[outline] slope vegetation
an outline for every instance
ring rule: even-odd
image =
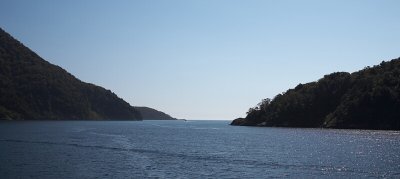
[[[339,72],[326,75],[318,81],[305,84],[300,84],[294,88],[276,96],[272,99],[264,99],[255,107],[249,109],[246,118],[235,119],[231,125],[266,126],[295,127],[315,127],[338,128],[380,129],[392,129],[396,130],[400,129],[400,58],[371,67],[367,67],[357,72],[353,73]]]
[[[127,103],[111,91],[95,85],[83,82],[76,78],[60,67],[51,64],[26,47],[0,28],[0,119],[13,120],[21,120],[25,119],[36,120],[40,119],[53,120],[68,120],[83,119],[87,120],[94,119],[135,120],[141,119],[140,113]]]
[[[143,120],[176,120],[176,118],[171,117],[171,116],[163,112],[147,107],[135,107],[135,109],[139,111],[141,113]]]

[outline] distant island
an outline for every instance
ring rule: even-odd
[[[239,118],[232,121],[231,125],[252,126],[296,127],[317,128],[365,129],[390,130],[400,130],[400,57],[387,62],[383,62],[378,65],[371,67],[367,67],[362,70],[353,73],[339,72],[327,75],[315,82],[297,85],[294,89],[290,89],[283,93],[276,96],[272,99],[264,99],[255,108],[250,108],[245,118]]]
[[[46,61],[0,28],[0,120],[143,120],[141,112],[144,109],[137,109],[122,99],[112,92],[99,86],[81,81],[60,67],[52,64]],[[144,113],[146,119],[149,113],[154,115],[152,117],[159,119],[171,119],[171,117],[166,118],[166,114],[147,107]]]

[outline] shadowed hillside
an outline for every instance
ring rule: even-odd
[[[95,85],[83,82],[73,76],[63,69],[46,61],[19,42],[8,34],[4,30],[0,29],[0,119],[12,120],[10,119],[19,120],[27,119],[34,120],[44,119],[61,120],[94,119],[133,120],[137,120],[141,119],[140,113],[127,103],[111,91]]]
[[[137,107],[136,105],[135,109],[139,111],[141,113],[143,120],[176,120],[176,118],[174,118],[167,114],[163,112],[147,107]]]
[[[339,72],[326,75],[318,81],[305,84],[300,84],[296,87],[276,96],[272,100],[268,99],[263,100],[255,107],[249,109],[246,118],[235,119],[231,125],[266,126],[295,127],[315,127],[338,128],[382,129],[400,129],[400,57],[373,67],[369,67],[354,73]]]

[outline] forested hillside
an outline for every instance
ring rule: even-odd
[[[87,120],[94,119],[133,120],[137,120],[141,119],[140,113],[127,103],[111,91],[95,85],[83,82],[73,76],[63,69],[46,61],[0,28],[0,119],[7,120],[22,120],[26,119],[35,120],[43,119],[50,120],[68,120],[83,119]]]
[[[139,111],[141,113],[143,120],[176,120],[176,118],[174,118],[167,114],[163,112],[147,107],[139,107],[135,106],[135,109]]]
[[[400,58],[371,67],[367,67],[357,72],[353,73],[339,72],[326,75],[318,81],[305,84],[300,84],[294,88],[276,96],[272,99],[264,99],[255,107],[249,109],[246,118],[240,118],[233,121],[231,125],[268,126],[295,127],[315,127],[338,128],[382,129],[400,129]]]

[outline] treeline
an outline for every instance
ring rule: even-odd
[[[338,128],[380,129],[400,129],[400,57],[373,67],[367,67],[357,72],[353,73],[339,72],[326,75],[318,81],[305,84],[300,84],[294,88],[276,96],[272,99],[264,99],[255,107],[249,109],[246,118],[240,118],[233,121],[231,125],[269,126],[292,127],[315,127]]]
[[[44,119],[61,120],[66,119],[70,120],[79,119],[102,119],[135,120],[141,119],[140,113],[127,103],[112,92],[96,85],[85,83],[76,78],[60,67],[54,65],[44,60],[35,53],[16,40],[0,28],[0,119],[7,120],[38,119]]]

